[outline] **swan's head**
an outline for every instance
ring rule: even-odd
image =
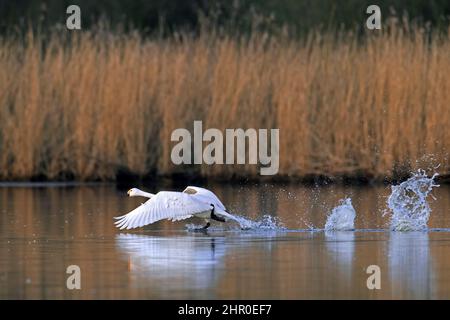
[[[128,189],[127,193],[129,197],[138,196],[140,194],[140,190],[136,188],[133,188],[129,190]]]

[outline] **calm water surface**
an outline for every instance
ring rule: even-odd
[[[0,299],[257,299],[261,298],[278,299],[365,299],[369,298],[398,299],[450,299],[450,233],[446,230],[427,232],[400,233],[387,231],[389,215],[383,216],[386,199],[390,192],[390,187],[346,187],[332,186],[315,188],[302,186],[262,185],[256,186],[226,186],[210,185],[232,212],[257,220],[266,214],[277,217],[286,229],[240,231],[236,225],[214,224],[209,233],[198,233],[186,230],[187,223],[202,224],[201,219],[174,223],[163,221],[136,231],[122,232],[114,227],[112,218],[129,211],[141,203],[143,199],[126,197],[126,191],[109,185],[62,186],[52,185],[6,185],[0,185]],[[355,232],[326,233],[322,231],[309,232],[308,227],[322,228],[329,212],[346,196],[352,197],[357,214]],[[429,199],[433,210],[429,224],[431,228],[450,228],[450,188],[443,186],[433,191],[436,200]],[[368,290],[366,268],[370,265],[378,265],[381,270],[381,290]],[[77,264],[81,270],[81,290],[68,290],[66,267]]]

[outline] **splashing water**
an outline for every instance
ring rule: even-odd
[[[284,230],[286,229],[276,216],[274,217],[270,215],[264,215],[256,220],[252,220],[236,215],[231,215],[236,223],[237,222],[242,230]],[[191,224],[184,226],[189,230],[193,230],[198,229],[202,226],[198,226]],[[209,228],[213,230],[216,228]]]
[[[286,229],[283,225],[279,219],[279,218],[271,216],[266,214],[267,215],[264,215],[259,219],[255,221],[250,221],[251,223],[250,228],[252,229],[267,230],[277,230]]]
[[[434,183],[434,178],[439,174],[435,174],[430,178],[426,175],[425,171],[419,169],[412,177],[398,185],[391,187],[392,191],[387,201],[388,206],[392,213],[390,227],[392,231],[417,231],[426,230],[431,210],[426,199],[434,187],[440,186]]]
[[[277,217],[275,217],[266,214],[256,220],[251,220],[238,215],[231,215],[234,221],[238,223],[241,229],[246,230],[252,229],[253,230],[281,230],[286,228],[282,224]]]
[[[341,200],[340,205],[334,208],[331,213],[328,217],[325,226],[325,231],[349,231],[354,230],[354,220],[356,216],[356,212],[352,205],[351,199],[349,198]]]

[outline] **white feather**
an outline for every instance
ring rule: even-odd
[[[187,193],[196,192],[191,195],[200,201],[212,204],[214,204],[215,208],[218,208],[223,210],[226,211],[226,209],[222,202],[219,199],[214,193],[204,188],[197,187],[193,186],[188,186],[183,192],[183,193]]]
[[[168,219],[174,221],[186,219],[198,214],[210,211],[212,207],[210,203],[201,201],[195,197],[185,193],[177,192],[163,191],[158,193],[140,206],[127,214],[116,218],[118,221],[114,224],[121,229],[130,229],[144,226],[163,219]]]

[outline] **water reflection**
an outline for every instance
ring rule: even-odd
[[[353,287],[355,282],[353,278],[353,272],[355,248],[355,232],[341,231],[327,231],[325,234],[325,243],[328,255],[333,268],[333,273],[334,277],[329,280],[329,286],[335,286],[339,292],[341,292],[343,298],[347,298],[352,296]]]
[[[150,283],[160,289],[169,290],[185,287],[195,289],[204,289],[213,286],[220,274],[219,260],[225,255],[227,248],[224,238],[203,236],[174,236],[164,237],[128,234],[119,234],[116,238],[117,247],[122,255],[129,263],[129,270],[133,277],[132,286],[145,286]]]
[[[411,232],[407,233],[397,232],[390,233],[389,248],[389,282],[392,289],[392,294],[396,296],[400,296],[411,299],[417,299],[432,298],[432,288],[434,287],[433,280],[434,276],[433,269],[433,260],[430,256],[429,235],[427,232]]]
[[[326,246],[330,254],[336,260],[339,265],[344,267],[348,270],[352,263],[355,248],[355,232],[343,231],[326,231],[325,234],[326,242]]]
[[[414,298],[450,298],[450,282],[447,275],[450,268],[450,232],[414,233],[393,233],[385,231],[360,231],[364,228],[374,229],[387,226],[389,216],[382,216],[389,187],[341,187],[337,186],[318,188],[290,185],[246,185],[241,187],[229,185],[205,185],[217,193],[231,211],[256,220],[268,213],[279,218],[287,230],[240,231],[235,228],[223,228],[217,223],[208,234],[186,232],[186,223],[203,223],[195,220],[174,223],[163,221],[131,233],[121,233],[113,226],[113,217],[131,210],[142,200],[126,198],[125,192],[109,185],[50,187],[43,185],[36,187],[0,187],[0,299],[12,298],[43,299],[136,299],[174,298],[179,299],[259,299],[337,298],[344,299],[378,298],[391,299]],[[321,229],[331,209],[345,196],[351,196],[357,214],[355,222],[358,232],[298,232],[306,227],[304,220]],[[432,210],[430,228],[449,228],[450,188],[444,186],[434,191],[437,200],[430,203]],[[82,290],[74,292],[66,289],[66,267],[72,264],[79,265],[82,272]],[[382,289],[369,291],[366,286],[366,267],[373,264],[379,265],[382,272]],[[159,186],[151,190],[177,188]]]

